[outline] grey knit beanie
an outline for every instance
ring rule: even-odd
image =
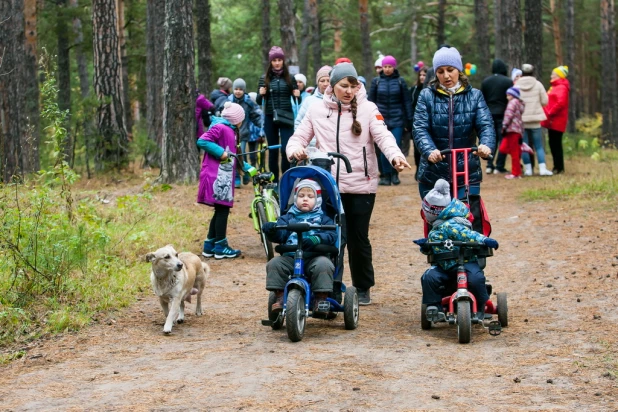
[[[449,66],[457,68],[460,72],[464,72],[463,67],[461,56],[457,49],[453,47],[443,47],[435,52],[433,59],[433,67],[435,71],[440,67]]]
[[[450,185],[445,179],[439,179],[435,184],[433,189],[426,195],[422,202],[422,208],[427,222],[431,223],[436,220],[445,207],[448,206],[451,201],[450,190]]]
[[[239,79],[234,80],[233,85],[233,89],[242,89],[244,92],[246,89],[246,82],[241,78],[237,78]]]
[[[330,85],[334,87],[337,83],[343,79],[351,76],[357,79],[358,77],[357,71],[352,63],[339,63],[331,70],[330,75]]]

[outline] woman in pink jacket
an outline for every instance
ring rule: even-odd
[[[369,224],[375,201],[378,183],[378,169],[374,142],[399,172],[406,167],[411,168],[399,148],[393,135],[389,132],[382,116],[374,103],[368,101],[364,86],[358,82],[357,72],[351,63],[340,63],[333,68],[330,75],[330,86],[325,91],[322,103],[310,106],[302,122],[288,142],[286,153],[288,157],[302,160],[307,157],[305,149],[315,134],[317,149],[323,152],[338,152],[349,158],[352,168],[352,174],[341,170],[338,180],[344,209],[346,214],[346,238],[352,282],[359,292],[359,304],[368,306],[371,302],[369,289],[375,284],[371,247],[368,236]],[[333,165],[333,174],[337,174],[338,166]]]

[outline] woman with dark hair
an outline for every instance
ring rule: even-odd
[[[338,177],[338,164],[332,167],[333,174],[337,176],[342,201],[346,216],[346,227],[345,240],[347,245],[352,283],[359,291],[359,305],[369,305],[371,301],[369,289],[375,284],[371,245],[368,238],[369,225],[378,185],[378,170],[374,144],[378,146],[393,168],[400,171],[409,166],[399,148],[393,135],[388,129],[376,105],[368,100],[364,86],[359,82],[357,72],[351,63],[340,63],[333,68],[330,75],[330,86],[326,89],[322,102],[317,102],[309,107],[303,121],[290,139],[286,153],[288,157],[300,160],[307,158],[305,149],[315,135],[317,149],[323,152],[339,152],[348,158],[352,167],[352,173],[346,173],[343,169]]]
[[[284,52],[279,46],[273,46],[268,54],[270,63],[266,73],[260,77],[258,85],[259,89],[256,101],[258,105],[263,104],[264,112],[264,131],[269,146],[281,143],[283,154],[285,152],[288,141],[294,132],[294,115],[290,97],[294,96],[297,100],[297,104],[301,102],[297,83],[290,75],[284,60]],[[279,178],[279,150],[269,150],[269,170],[275,175],[275,183]],[[285,172],[291,165],[284,154],[281,158],[281,173]]]
[[[416,84],[410,88],[410,92],[412,101],[412,112],[414,117],[414,114],[420,93],[424,87],[424,84],[427,77],[427,73],[429,68],[426,66],[422,66],[419,70]],[[421,154],[416,145],[414,143],[414,157],[416,168],[415,179],[418,180],[418,175],[417,177]]]
[[[415,113],[413,134],[415,143],[421,153],[421,159],[418,172],[419,189],[421,200],[432,190],[438,178],[451,182],[451,166],[449,161],[440,154],[440,150],[477,146],[477,134],[480,141],[478,145],[478,155],[485,158],[495,150],[495,134],[492,117],[481,92],[471,86],[463,71],[463,66],[460,54],[454,47],[443,47],[434,54],[433,63],[436,78],[430,82],[428,87],[420,92]],[[479,158],[471,153],[468,159],[470,207],[475,218],[474,223],[477,231],[482,223],[480,208],[480,184],[482,180],[481,164]],[[457,161],[457,171],[464,171],[463,157]],[[460,191],[458,198],[463,197],[463,179],[459,185]]]

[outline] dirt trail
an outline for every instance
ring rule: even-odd
[[[359,329],[346,332],[341,317],[331,322],[310,319],[303,342],[292,344],[285,333],[261,326],[260,320],[265,317],[264,261],[257,235],[253,233],[248,219],[233,221],[230,237],[245,253],[243,259],[223,262],[209,261],[212,271],[205,293],[205,316],[195,317],[190,304],[186,324],[175,326],[172,336],[162,335],[163,316],[154,295],[149,293],[113,321],[104,322],[77,333],[41,342],[22,359],[2,368],[0,379],[0,410],[387,410],[465,408],[618,410],[618,315],[614,309],[618,294],[617,211],[586,210],[570,202],[519,202],[515,195],[534,178],[506,184],[500,176],[488,176],[483,191],[500,248],[488,262],[486,273],[496,292],[508,291],[510,324],[500,336],[494,338],[475,325],[471,344],[458,345],[455,327],[443,325],[427,332],[420,329],[420,276],[427,266],[411,239],[421,236],[417,187],[407,173],[401,186],[380,188],[371,228],[377,284],[372,291],[373,305],[361,308]],[[249,195],[241,195],[235,210],[238,215],[247,214]]]

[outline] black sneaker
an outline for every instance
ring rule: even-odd
[[[391,176],[391,183],[394,185],[399,185],[401,182],[398,176],[398,173],[393,173]]]
[[[378,184],[382,186],[390,186],[391,184],[391,177],[390,175],[386,175],[380,179]]]
[[[369,305],[371,304],[370,291],[369,289],[366,290],[358,288],[357,291],[358,297],[358,301],[359,305],[364,306]]]

